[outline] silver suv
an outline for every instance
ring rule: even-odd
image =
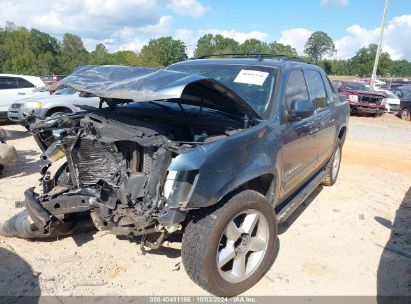
[[[76,105],[85,105],[98,107],[100,102],[100,98],[94,96],[94,95],[86,93],[80,93],[71,88],[64,88],[51,95],[41,96],[33,95],[33,96],[21,99],[12,104],[9,109],[7,115],[9,120],[11,121],[20,123],[24,125],[27,124],[27,114],[33,114],[41,118],[54,117],[63,114],[78,112],[82,110]]]

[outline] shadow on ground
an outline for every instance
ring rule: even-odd
[[[35,273],[29,264],[25,260],[20,257],[11,249],[0,248],[0,302],[5,303],[37,303],[41,292],[40,291],[38,276],[39,274]],[[19,297],[24,296],[24,298],[16,298]]]
[[[386,228],[391,229],[391,235],[382,253],[378,269],[377,278],[377,287],[378,303],[411,303],[411,215],[411,187],[407,192],[399,208],[396,212],[396,216],[393,223],[386,219],[377,216],[375,220]],[[392,298],[389,296],[403,296],[407,298]]]
[[[23,130],[7,130],[8,138],[5,139],[8,140],[16,140],[29,137],[32,135],[27,132],[29,131]]]

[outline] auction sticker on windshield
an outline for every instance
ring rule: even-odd
[[[239,83],[252,84],[262,86],[262,85],[266,79],[269,74],[268,72],[265,72],[253,70],[241,70],[235,79],[234,82]]]

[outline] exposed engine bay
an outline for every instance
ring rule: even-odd
[[[43,192],[41,196],[31,192],[25,194],[38,198],[40,203],[52,216],[49,222],[43,222],[46,233],[51,233],[54,225],[61,228],[61,222],[71,221],[72,214],[89,211],[94,224],[99,230],[110,230],[113,234],[126,235],[137,235],[150,232],[160,232],[159,220],[167,211],[167,198],[172,190],[170,183],[176,180],[176,176],[170,176],[167,170],[173,158],[192,147],[224,138],[241,130],[243,122],[204,110],[202,117],[198,117],[198,109],[185,110],[178,115],[179,109],[155,102],[151,105],[140,107],[119,107],[114,111],[101,109],[87,114],[81,119],[72,120],[67,116],[51,124],[55,138],[53,142],[41,156],[53,162],[64,156],[67,161],[57,172],[55,176],[51,176],[46,166],[42,180]],[[50,132],[50,128],[43,126],[36,133]],[[164,227],[172,232],[182,226],[178,225],[174,227]],[[187,176],[185,181],[192,182],[195,176]],[[195,120],[195,124],[187,127],[188,123]],[[160,104],[163,108],[155,110]],[[58,221],[53,221],[54,216]]]

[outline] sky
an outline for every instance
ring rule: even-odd
[[[304,45],[313,31],[324,31],[333,39],[337,52],[333,58],[344,59],[354,56],[359,48],[378,42],[382,16],[385,0],[223,0],[46,0],[26,1],[16,0],[0,0],[0,26],[4,26],[7,21],[12,21],[17,25],[41,30],[49,33],[60,39],[67,32],[80,35],[87,50],[93,50],[98,43],[104,43],[109,51],[126,50],[138,51],[151,39],[169,35],[186,43],[188,56],[193,54],[197,39],[206,33],[221,34],[235,39],[240,43],[249,38],[254,38],[269,42],[276,41],[293,46],[299,54],[303,54]],[[389,52],[393,59],[406,59],[411,61],[411,0],[391,0],[387,16],[383,46],[383,50]]]

